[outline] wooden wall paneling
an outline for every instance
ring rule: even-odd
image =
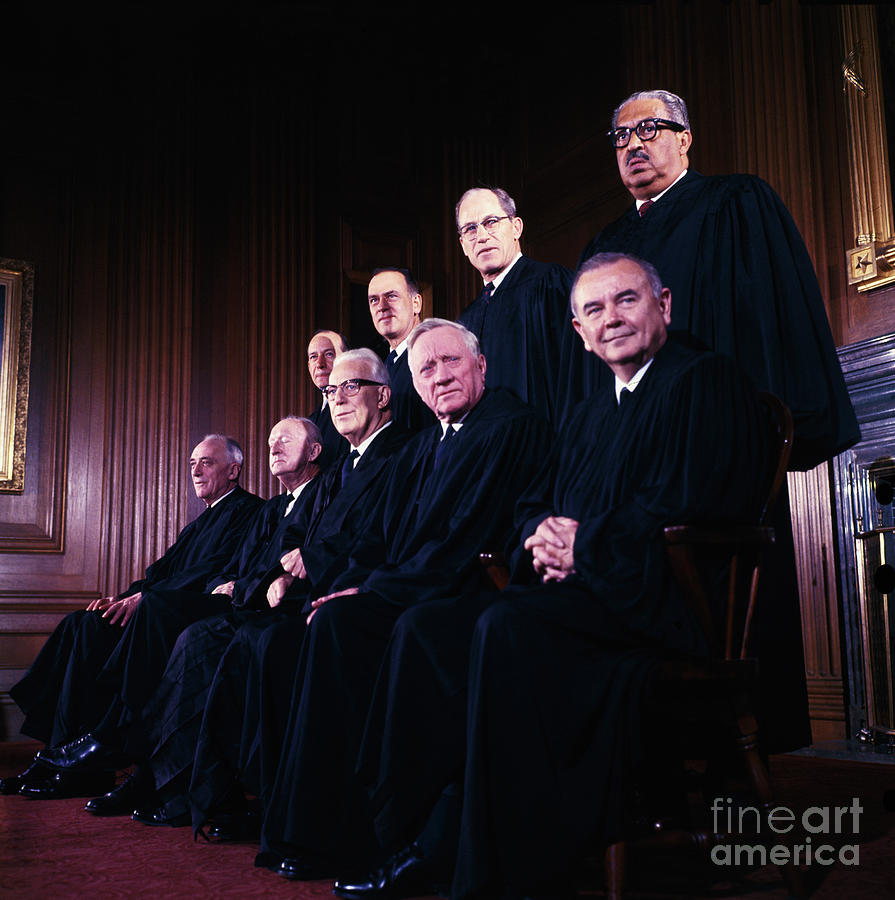
[[[145,134],[141,152],[122,159],[110,227],[108,351],[106,378],[107,415],[102,519],[103,523],[100,589],[110,594],[122,590],[170,545],[187,520],[191,488],[186,463],[190,453],[189,392],[191,361],[193,229],[192,170],[188,144],[167,141],[160,127]]]
[[[249,175],[243,236],[245,260],[241,317],[241,339],[245,356],[242,384],[232,394],[235,417],[242,420],[241,432],[250,444],[245,485],[268,498],[282,489],[268,471],[266,438],[273,424],[287,414],[308,412],[314,402],[306,364],[306,347],[313,329],[313,288],[315,277],[315,240],[312,230],[314,195],[310,132],[304,125],[310,115],[303,94],[268,103],[265,98],[253,98],[249,128]]]

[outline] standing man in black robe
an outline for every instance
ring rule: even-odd
[[[505,390],[485,388],[486,362],[474,335],[461,325],[441,319],[427,319],[409,337],[409,362],[415,386],[440,423],[416,435],[395,459],[381,502],[346,566],[323,596],[315,597],[300,655],[290,716],[277,775],[264,816],[261,851],[256,861],[290,878],[313,879],[335,874],[339,865],[365,864],[373,847],[371,827],[354,769],[375,678],[393,623],[407,607],[453,598],[459,606],[467,592],[477,593],[483,582],[477,554],[485,548],[503,550],[510,533],[514,503],[550,450],[549,428],[544,417]]]
[[[298,516],[304,499],[301,492],[318,473],[316,462],[321,446],[319,429],[308,420],[290,416],[274,425],[268,440],[270,469],[288,491],[260,506],[249,524],[241,542],[232,555],[202,587],[146,590],[120,641],[90,687],[99,699],[93,718],[80,720],[80,737],[64,744],[38,752],[40,764],[53,770],[50,786],[88,773],[105,772],[125,768],[140,758],[139,727],[145,706],[153,696],[179,634],[191,624],[246,600],[272,563],[264,557],[269,552],[275,561],[280,547],[269,549],[293,515]],[[117,802],[130,802],[133,789],[142,782],[139,772],[105,796],[89,802],[86,809],[104,814]],[[40,787],[28,791],[30,796],[43,796]]]
[[[790,469],[808,470],[854,444],[860,438],[857,421],[847,393],[814,269],[799,232],[779,197],[765,181],[751,175],[703,176],[688,167],[692,138],[686,105],[680,97],[663,90],[636,92],[614,111],[609,135],[620,174],[635,202],[620,219],[605,227],[586,247],[582,260],[601,250],[633,253],[654,263],[675,299],[671,328],[690,334],[706,346],[735,360],[759,388],[778,395],[793,412],[795,434]],[[755,625],[756,645],[779,648],[767,656],[762,672],[762,726],[771,751],[789,750],[811,743],[803,653],[791,640],[801,627],[788,495],[785,487],[774,513],[777,538],[760,591],[774,596]]]
[[[435,423],[435,417],[414,389],[406,355],[407,339],[414,327],[419,324],[422,299],[417,283],[408,268],[382,267],[374,270],[368,288],[370,311],[375,329],[388,343],[389,351],[385,359],[390,378],[392,419],[397,427],[411,432],[416,432]]]
[[[164,555],[147,568],[144,576],[116,595],[92,601],[85,610],[69,614],[55,629],[26,675],[9,692],[25,713],[22,732],[55,748],[80,735],[84,723],[96,721],[104,708],[103,697],[96,691],[96,678],[125,632],[125,627],[145,594],[154,589],[190,589],[204,584],[227,560],[240,543],[254,512],[262,505],[262,499],[239,488],[238,481],[244,459],[242,449],[234,439],[218,434],[209,434],[194,448],[188,464],[196,496],[205,503],[206,509],[197,519],[187,525]],[[95,793],[110,783],[110,775],[103,773],[83,779],[71,779],[65,786],[58,780],[45,796],[60,796]],[[4,779],[0,788],[4,794],[22,790],[30,780],[32,787],[45,781],[46,769],[38,764],[20,776]]]
[[[504,388],[541,411],[556,432],[566,413],[598,383],[600,368],[583,352],[571,327],[568,302],[572,273],[562,265],[537,262],[521,254],[522,223],[512,197],[502,188],[473,188],[465,192],[454,209],[461,250],[481,276],[484,287],[478,298],[464,310],[458,320],[477,336],[488,363],[488,386]]]
[[[329,375],[335,360],[340,354],[348,350],[347,342],[343,336],[333,331],[322,329],[315,332],[310,339],[307,350],[308,370],[316,389],[320,391],[328,384]],[[321,395],[320,404],[314,408],[308,417],[320,430],[323,448],[318,463],[324,469],[345,450],[345,442],[334,427],[326,399]]]
[[[395,854],[368,879],[336,881],[335,893],[343,897],[378,898],[429,894],[436,883],[450,883],[458,840],[460,845],[450,897],[574,896],[565,884],[583,855],[616,832],[626,774],[640,756],[639,698],[654,663],[667,653],[704,654],[704,638],[666,568],[662,534],[668,524],[758,516],[769,475],[769,421],[751,384],[727,357],[690,348],[667,336],[672,297],[649,264],[617,254],[602,254],[582,265],[572,290],[574,325],[587,349],[608,363],[615,381],[577,407],[550,459],[517,505],[512,584],[500,594],[480,599],[481,615],[459,620],[438,609],[394,628],[367,727],[380,739],[365,742],[360,768],[370,786],[376,830],[384,852]],[[463,636],[471,651],[457,653]]]

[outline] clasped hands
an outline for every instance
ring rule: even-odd
[[[561,581],[574,572],[574,543],[579,523],[573,519],[561,516],[549,516],[540,523],[533,534],[524,541],[524,548],[532,552],[534,569],[541,577],[542,582]]]

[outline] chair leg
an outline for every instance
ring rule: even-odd
[[[737,719],[739,733],[738,742],[752,787],[766,812],[770,810],[772,803],[772,796],[769,771],[758,750],[758,734],[757,723],[751,712],[740,713]],[[791,862],[778,867],[782,878],[790,895],[800,900],[808,896],[802,872]]]
[[[604,858],[605,875],[607,900],[622,900],[625,874],[626,858],[626,843],[618,842],[607,847]]]

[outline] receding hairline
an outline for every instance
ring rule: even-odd
[[[624,262],[630,263],[637,267],[646,280],[654,299],[658,300],[661,293],[665,286],[659,273],[655,266],[650,262],[632,254],[617,252],[602,252],[593,255],[583,262],[577,271],[573,280],[569,295],[571,314],[577,318],[578,312],[575,306],[575,295],[581,280],[588,274],[599,271]]]

